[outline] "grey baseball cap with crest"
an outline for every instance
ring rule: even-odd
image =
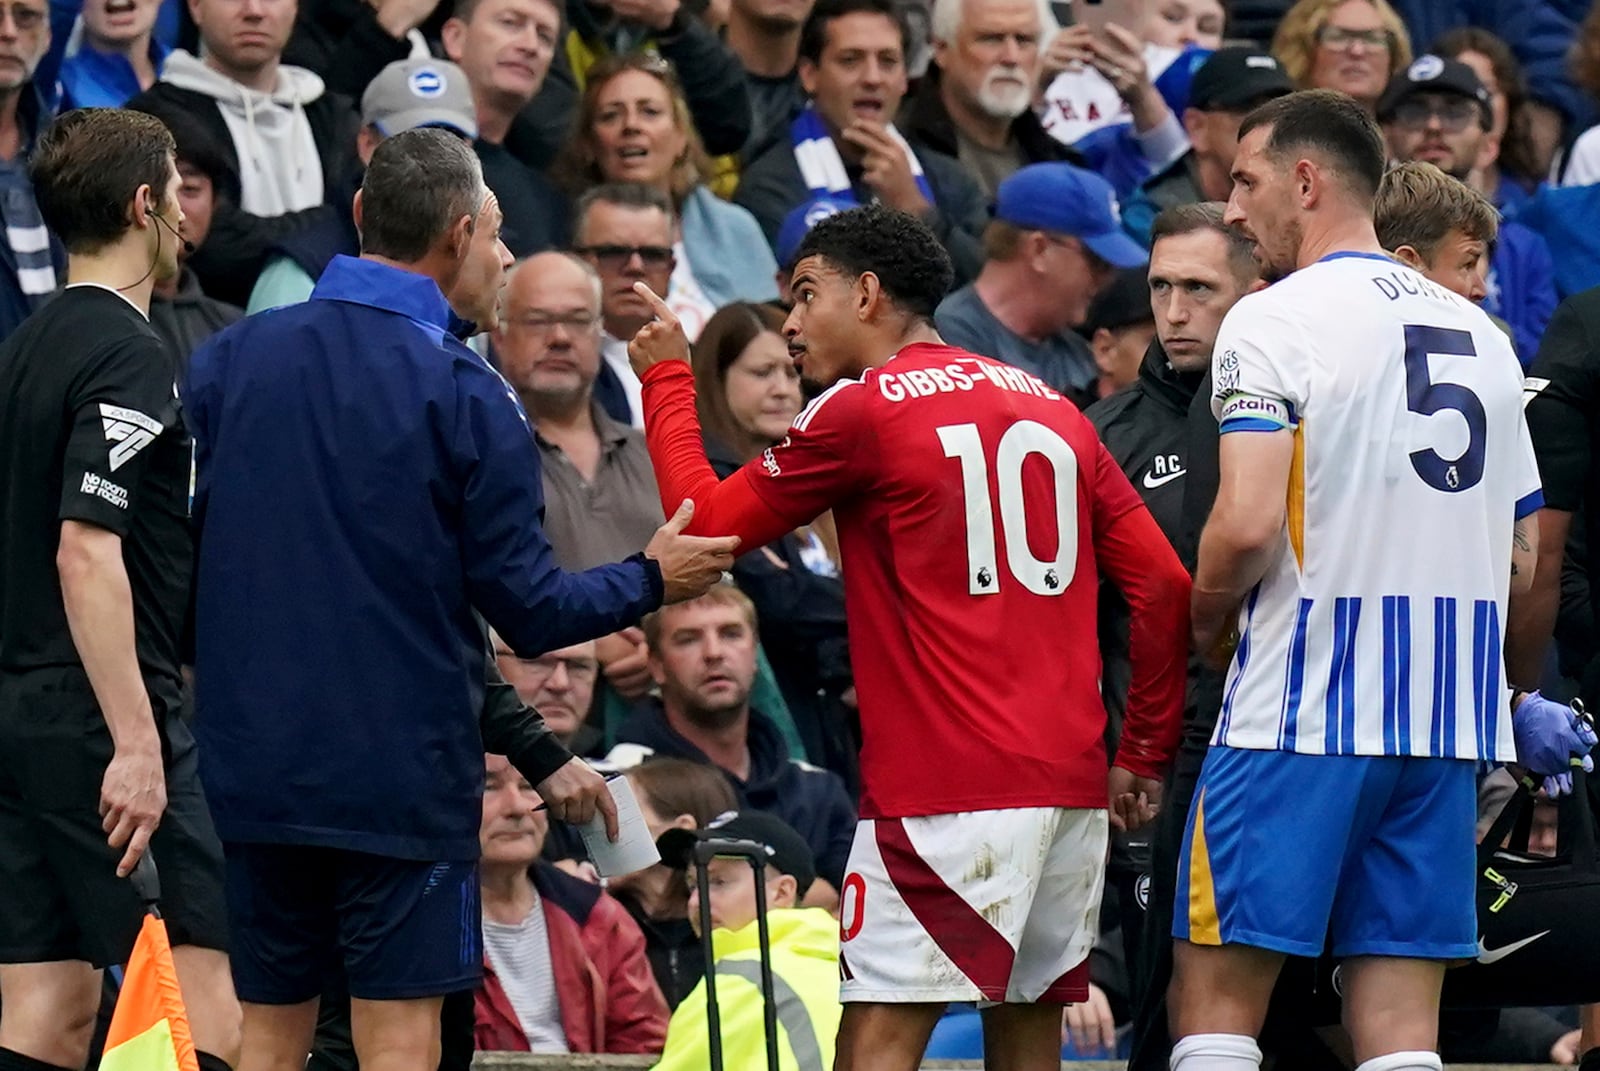
[[[386,137],[419,127],[439,127],[452,130],[469,139],[476,139],[478,132],[474,104],[465,73],[450,61],[426,57],[396,61],[389,64],[371,82],[361,98],[362,124],[375,126]]]

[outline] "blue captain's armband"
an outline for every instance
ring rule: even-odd
[[[1298,422],[1292,406],[1287,401],[1236,391],[1222,398],[1219,416],[1220,431],[1224,433],[1246,431],[1263,431],[1267,432],[1294,429]]]

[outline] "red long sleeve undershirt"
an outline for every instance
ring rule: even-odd
[[[685,498],[695,502],[695,514],[687,530],[690,534],[710,536],[739,535],[741,554],[758,549],[814,518],[780,516],[754,490],[744,469],[725,480],[719,480],[706,458],[696,406],[692,371],[685,361],[666,361],[649,368],[641,379],[646,419],[646,438],[666,516],[671,516]]]

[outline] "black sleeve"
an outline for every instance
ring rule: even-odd
[[[572,754],[546,725],[537,711],[523,703],[513,687],[502,677],[493,650],[486,651],[485,696],[480,722],[480,730],[486,752],[505,755],[514,767],[533,785],[537,785],[572,758]]]
[[[246,212],[224,199],[218,199],[207,239],[189,260],[207,296],[243,307],[248,305],[251,292],[273,245],[294,231],[335,215],[335,207],[326,204],[273,217],[259,217]]]
[[[1181,559],[1192,574],[1196,564],[1200,536],[1214,504],[1220,484],[1220,430],[1211,409],[1212,387],[1211,375],[1208,371],[1191,404],[1187,416],[1187,464],[1181,522],[1177,547]]]
[[[1527,421],[1537,457],[1546,507],[1575,513],[1583,502],[1590,463],[1591,422],[1597,403],[1597,383],[1600,361],[1584,310],[1600,296],[1591,290],[1564,301],[1553,315],[1529,374],[1528,387],[1531,396],[1527,406]]]
[[[59,519],[87,522],[121,535],[126,534],[151,452],[145,449],[177,421],[175,370],[167,348],[155,337],[141,335],[109,343],[94,354],[74,384],[68,399],[73,418],[64,454]]]
[[[792,165],[792,151],[787,144],[781,144],[764,153],[743,170],[733,201],[751,213],[761,226],[770,246],[775,247],[782,222],[789,211],[805,201],[808,196],[796,166]],[[775,153],[788,153],[788,161],[775,157]]]
[[[332,41],[325,69],[317,72],[325,79],[328,90],[359,101],[368,85],[389,63],[407,58],[411,52],[410,39],[395,39],[379,24],[377,8],[369,4],[361,3],[353,7],[352,16],[343,33]]]
[[[918,152],[936,199],[935,209],[925,220],[949,253],[955,270],[954,285],[958,287],[976,279],[984,260],[981,236],[988,222],[987,204],[982,191],[954,159],[922,148]]]
[[[749,93],[742,66],[737,56],[699,19],[680,9],[667,36],[659,37],[656,43],[661,55],[673,63],[696,128],[708,153],[713,156],[739,152],[749,137],[752,119]]]

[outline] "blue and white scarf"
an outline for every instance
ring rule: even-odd
[[[836,144],[814,107],[809,105],[791,122],[791,136],[795,160],[812,198],[827,197],[859,204]],[[903,150],[920,191],[930,204],[935,204],[934,194],[924,174],[921,163],[909,145],[892,123],[886,128]]]

